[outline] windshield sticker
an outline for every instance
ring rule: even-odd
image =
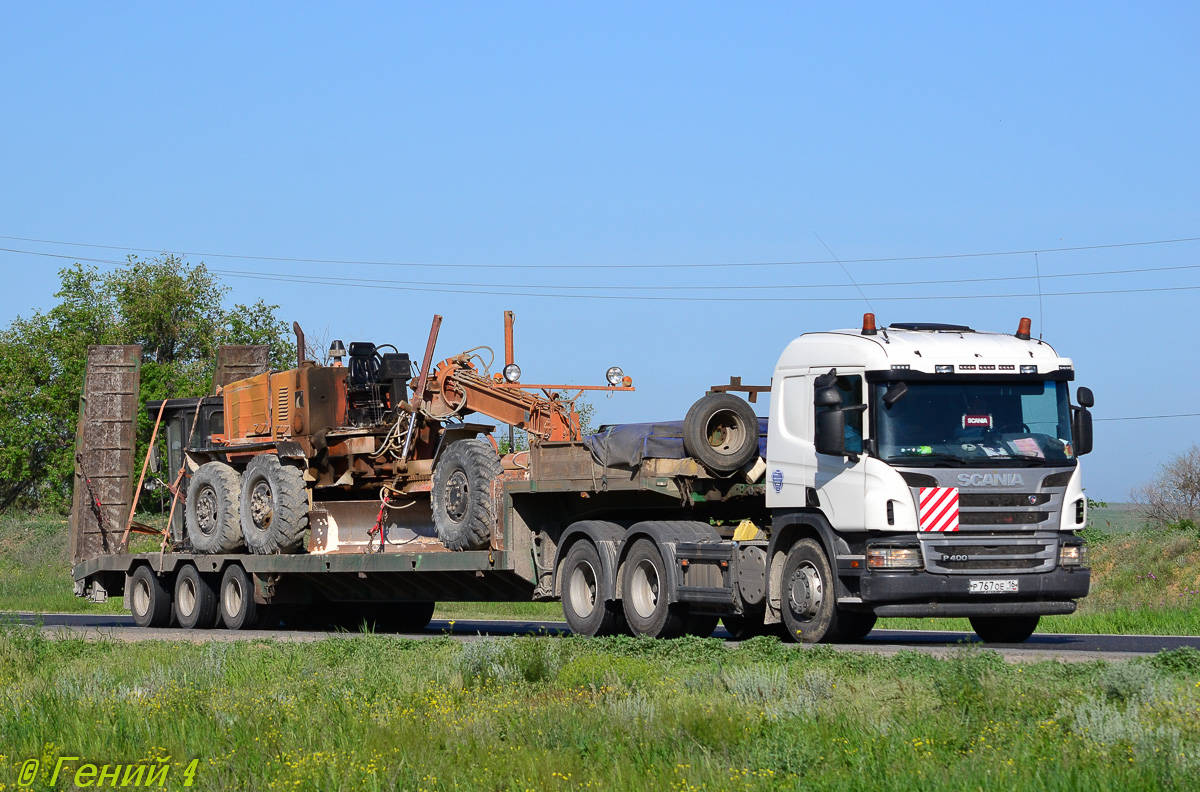
[[[901,447],[899,450],[900,455],[905,456],[919,456],[930,455],[934,452],[932,446],[924,445],[919,446]]]
[[[1011,456],[1010,452],[1006,448],[999,446],[980,445],[980,449],[989,457],[1007,457]]]
[[[1017,438],[1010,442],[1018,454],[1025,456],[1035,456],[1041,458],[1045,458],[1044,453],[1035,439],[1031,438]]]
[[[993,429],[993,420],[991,414],[964,414],[962,417],[962,428],[967,429],[974,428]]]

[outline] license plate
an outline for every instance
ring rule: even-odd
[[[969,580],[969,593],[979,593],[983,594],[994,593],[1014,593],[1018,592],[1018,581],[1014,579],[1012,580]]]

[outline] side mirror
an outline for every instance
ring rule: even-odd
[[[818,408],[823,407],[835,408],[840,407],[842,403],[842,399],[840,391],[834,386],[828,386],[824,387],[818,387],[815,391],[814,403]]]
[[[816,429],[815,446],[817,453],[834,456],[845,456],[845,414],[842,410],[834,408],[816,413]]]
[[[888,389],[882,398],[884,405],[889,408],[906,395],[909,390],[905,382],[897,382]]]
[[[1085,407],[1075,409],[1072,424],[1072,432],[1074,440],[1075,453],[1077,457],[1090,453],[1093,449],[1092,417],[1089,410]]]
[[[1084,408],[1090,408],[1094,406],[1094,396],[1090,388],[1081,386],[1077,390],[1077,400],[1080,406]]]

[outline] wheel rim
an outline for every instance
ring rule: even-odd
[[[595,570],[587,560],[581,560],[572,571],[569,587],[569,598],[572,610],[578,615],[585,618],[591,615],[596,606],[598,590],[597,583],[597,576]]]
[[[789,595],[792,612],[801,619],[810,619],[816,616],[820,609],[824,599],[823,583],[820,573],[811,562],[805,561],[794,572],[789,583]]]
[[[255,528],[261,532],[265,532],[269,529],[273,514],[273,501],[271,489],[269,483],[265,481],[259,481],[252,489],[249,503],[251,520]]]
[[[179,588],[176,598],[176,604],[181,615],[187,616],[191,616],[195,610],[197,599],[197,594],[195,581],[187,577],[183,577],[180,582]]]
[[[241,581],[232,577],[224,588],[223,595],[223,604],[225,613],[232,617],[238,616],[242,610],[244,599]]]
[[[718,410],[709,419],[705,428],[706,438],[712,450],[724,456],[730,456],[736,453],[742,446],[746,437],[746,427],[738,415],[731,410]]]
[[[200,490],[197,498],[195,511],[198,527],[201,533],[207,536],[211,536],[216,532],[218,520],[217,514],[218,510],[216,493],[212,487],[206,486]]]
[[[636,613],[642,618],[650,618],[658,607],[660,588],[660,577],[655,564],[649,559],[641,559],[632,570],[631,579],[631,602]]]
[[[464,470],[455,470],[447,480],[444,490],[447,515],[455,522],[461,522],[464,518],[468,507],[469,491],[469,482]]]
[[[132,606],[135,613],[142,616],[149,612],[151,594],[150,596],[149,584],[144,580],[139,580],[135,583],[132,595]]]

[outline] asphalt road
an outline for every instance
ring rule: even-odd
[[[20,621],[31,626],[40,623],[46,635],[132,641],[141,640],[172,640],[192,642],[269,639],[299,641],[310,641],[333,637],[347,637],[356,634],[343,632],[283,630],[186,630],[174,628],[138,629],[129,615],[59,614],[20,613]],[[1038,633],[1022,644],[988,644],[1014,663],[1053,659],[1072,660],[1117,659],[1184,647],[1200,648],[1200,636],[1089,635]],[[908,649],[941,655],[953,652],[964,644],[981,644],[973,633],[876,629],[862,643],[840,645],[842,649],[890,654]],[[476,640],[488,637],[570,633],[565,623],[509,620],[435,620],[425,630],[404,637],[429,638],[448,634],[459,640]],[[721,627],[713,636],[726,639],[731,646],[737,645]]]

